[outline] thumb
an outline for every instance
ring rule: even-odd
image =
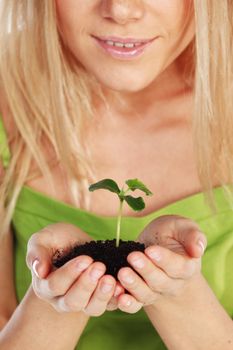
[[[52,270],[52,265],[51,261],[52,259],[51,254],[48,249],[42,246],[38,245],[32,245],[30,246],[29,246],[27,255],[26,260],[27,266],[36,277],[42,279],[47,277],[48,275]]]
[[[184,232],[185,231],[181,232],[181,237],[182,235],[181,241],[183,244],[186,251],[190,256],[191,257],[195,258],[199,258],[203,255],[207,245],[207,241],[206,236],[200,231],[195,229]]]

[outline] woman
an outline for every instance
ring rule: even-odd
[[[232,298],[233,226],[231,203],[232,163],[232,100],[231,95],[232,73],[232,1],[128,0],[96,0],[92,1],[70,0],[39,1],[19,0],[3,0],[1,12],[1,54],[0,58],[2,127],[1,134],[1,214],[2,229],[0,278],[2,291],[0,308],[2,329],[0,336],[0,349],[112,349],[196,349],[233,349],[233,302]],[[86,256],[80,256],[53,272],[51,261],[56,249],[92,239],[106,239],[114,236],[116,201],[107,193],[97,192],[89,196],[88,185],[95,179],[112,178],[122,185],[127,178],[139,177],[156,194],[147,201],[147,208],[142,215],[133,216],[125,207],[122,238],[143,241],[147,247],[144,253],[134,252],[127,257],[132,268],[121,268],[117,282],[112,276],[104,275],[106,266]],[[32,274],[32,281],[26,266],[25,257]],[[204,190],[207,194],[208,204],[205,200]]]

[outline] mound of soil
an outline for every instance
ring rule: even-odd
[[[80,255],[87,255],[93,258],[94,261],[99,261],[105,264],[106,268],[106,274],[111,274],[117,281],[117,274],[119,270],[123,267],[130,266],[127,261],[127,257],[131,252],[136,251],[140,251],[144,252],[145,248],[145,245],[138,242],[132,241],[126,241],[120,240],[119,247],[116,247],[116,239],[111,240],[101,240],[88,242],[82,245],[76,245],[69,251],[64,254],[58,253],[53,261],[53,265],[58,268],[60,267],[70,260]]]

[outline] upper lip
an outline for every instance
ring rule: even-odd
[[[125,38],[114,36],[93,36],[96,38],[100,40],[107,41],[111,41],[123,43],[146,43],[151,41],[155,39],[157,37],[155,37],[148,39],[141,39],[129,38]]]

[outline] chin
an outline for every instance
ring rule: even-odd
[[[107,88],[113,90],[117,92],[134,93],[141,91],[150,85],[152,82],[151,80],[139,79],[135,79],[129,78],[128,80],[125,76],[124,79],[104,79],[100,77],[96,77],[101,84],[102,85]]]

